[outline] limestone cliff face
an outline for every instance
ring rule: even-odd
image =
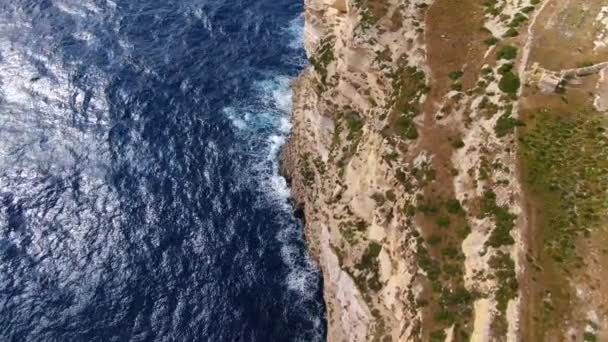
[[[517,129],[526,123],[518,118],[522,107],[529,106],[529,88],[554,91],[563,85],[563,74],[547,72],[530,58],[535,23],[546,4],[535,0],[458,1],[444,0],[306,0],[305,46],[311,64],[293,84],[294,96],[292,135],[283,152],[283,172],[289,179],[294,199],[305,212],[307,241],[324,275],[324,297],[327,305],[328,341],[527,341],[535,327],[530,325],[537,315],[520,302],[531,299],[536,286],[528,272],[536,266],[527,248],[533,246],[535,222],[529,222],[525,209],[528,205],[519,179]],[[606,70],[603,64],[590,68],[595,72]],[[546,338],[564,335],[550,333]]]
[[[399,153],[385,138],[389,117],[384,112],[394,96],[393,80],[389,74],[405,66],[406,55],[415,63],[424,60],[424,49],[419,44],[414,23],[421,23],[423,12],[413,4],[406,7],[396,2],[382,4],[382,8],[365,10],[385,12],[382,20],[399,19],[390,29],[381,33],[362,18],[361,9],[344,0],[331,1],[314,0],[306,2],[305,43],[313,66],[304,72],[294,84],[294,111],[292,136],[284,152],[284,166],[291,179],[292,190],[297,202],[304,206],[308,240],[323,272],[325,294],[328,310],[328,338],[334,341],[365,341],[390,337],[407,341],[419,327],[418,313],[413,309],[415,264],[411,242],[400,226],[406,226],[405,218],[399,211],[408,198],[416,195],[398,189],[389,155]],[[425,84],[423,79],[418,79],[421,93],[414,96],[420,97]],[[415,14],[407,20],[402,11]]]

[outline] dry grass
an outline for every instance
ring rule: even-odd
[[[587,62],[600,62],[608,60],[608,48],[593,51],[593,43],[596,36],[598,27],[595,22],[596,18],[601,7],[606,5],[605,0],[587,0],[583,2],[579,0],[551,0],[537,19],[533,48],[531,52],[531,60],[540,62],[541,66],[551,70],[557,70],[576,67]]]
[[[607,278],[608,253],[605,249],[608,233],[605,229],[592,230],[588,237],[577,237],[575,243],[577,255],[572,264],[559,263],[542,251],[555,233],[549,223],[555,216],[551,211],[565,209],[553,208],[563,203],[554,191],[540,187],[533,188],[528,182],[533,165],[525,158],[521,158],[521,170],[526,192],[526,209],[528,221],[527,247],[528,273],[524,281],[522,323],[523,341],[562,340],[569,328],[575,328],[577,340],[582,338],[582,331],[587,324],[587,313],[594,309],[600,316],[608,314],[608,287],[599,280]],[[593,43],[596,33],[594,22],[601,5],[606,3],[601,0],[580,1],[570,0],[560,1],[551,0],[537,19],[529,64],[538,63],[543,67],[553,70],[578,67],[585,62],[600,62],[608,60],[608,49],[593,51]],[[521,102],[520,118],[527,124],[520,132],[520,137],[526,137],[527,132],[532,132],[538,123],[535,116],[541,109],[565,117],[602,117],[592,107],[593,95],[597,76],[590,76],[580,80],[581,84],[568,87],[565,94],[544,95],[534,88],[525,89]],[[586,150],[581,144],[595,144],[594,140],[568,145],[562,147],[584,154]],[[608,338],[599,334],[598,341]],[[584,299],[578,296],[584,292]],[[573,287],[567,285],[572,283],[578,290]]]
[[[416,216],[417,225],[422,229],[424,239],[427,240],[428,254],[442,270],[438,280],[431,281],[436,288],[439,283],[445,288],[463,289],[463,275],[447,276],[445,272],[450,272],[451,268],[456,267],[462,271],[463,265],[459,246],[466,235],[466,220],[464,215],[455,215],[446,212],[445,203],[455,197],[453,185],[454,176],[451,159],[455,150],[454,140],[461,135],[456,125],[441,125],[434,118],[440,103],[451,89],[454,82],[450,77],[450,73],[461,70],[463,74],[459,79],[463,91],[474,86],[481,68],[486,47],[482,41],[490,36],[482,30],[483,22],[482,0],[437,0],[427,9],[425,38],[427,46],[427,60],[430,68],[431,90],[422,109],[423,124],[420,128],[421,134],[415,151],[410,151],[414,155],[424,150],[432,155],[433,180],[424,189],[422,202],[436,208],[433,212],[419,212]],[[424,295],[430,299],[428,306],[424,308],[422,326],[423,340],[431,340],[431,334],[449,326],[454,318],[456,325],[456,340],[467,340],[465,336],[471,333],[473,316],[470,298],[462,305],[442,307],[437,299],[442,296],[428,288]],[[459,251],[456,257],[450,257],[452,247]],[[429,242],[438,237],[442,238],[435,243]]]
[[[427,29],[426,38],[428,49],[428,61],[433,73],[434,80],[432,93],[441,96],[450,89],[451,81],[448,76],[450,72],[460,70],[464,72],[461,81],[465,90],[473,86],[477,79],[483,56],[487,47],[481,42],[490,37],[489,33],[485,32],[483,28],[483,0],[439,0],[434,2],[427,12]]]

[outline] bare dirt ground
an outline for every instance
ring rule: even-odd
[[[543,12],[539,15],[534,33],[533,49],[529,60],[539,62],[541,66],[551,70],[559,70],[577,67],[586,63],[596,63],[608,60],[608,49],[604,48],[596,49],[595,42],[602,39],[602,32],[606,25],[597,20],[603,8],[608,5],[604,0],[545,0],[547,3]]]

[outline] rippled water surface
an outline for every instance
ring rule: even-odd
[[[300,40],[302,3],[291,0],[0,0],[0,341],[320,341],[325,333],[319,275],[306,254],[301,227],[287,203],[288,190],[277,172],[277,154],[289,130],[290,82],[305,62]]]

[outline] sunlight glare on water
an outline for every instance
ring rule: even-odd
[[[291,81],[307,63],[302,48],[302,4],[291,0],[230,1],[190,0],[148,1],[107,0],[0,0],[0,309],[2,341],[322,341],[325,331],[320,274],[306,253],[301,223],[294,217],[285,180],[278,173],[278,156],[290,130]]]

